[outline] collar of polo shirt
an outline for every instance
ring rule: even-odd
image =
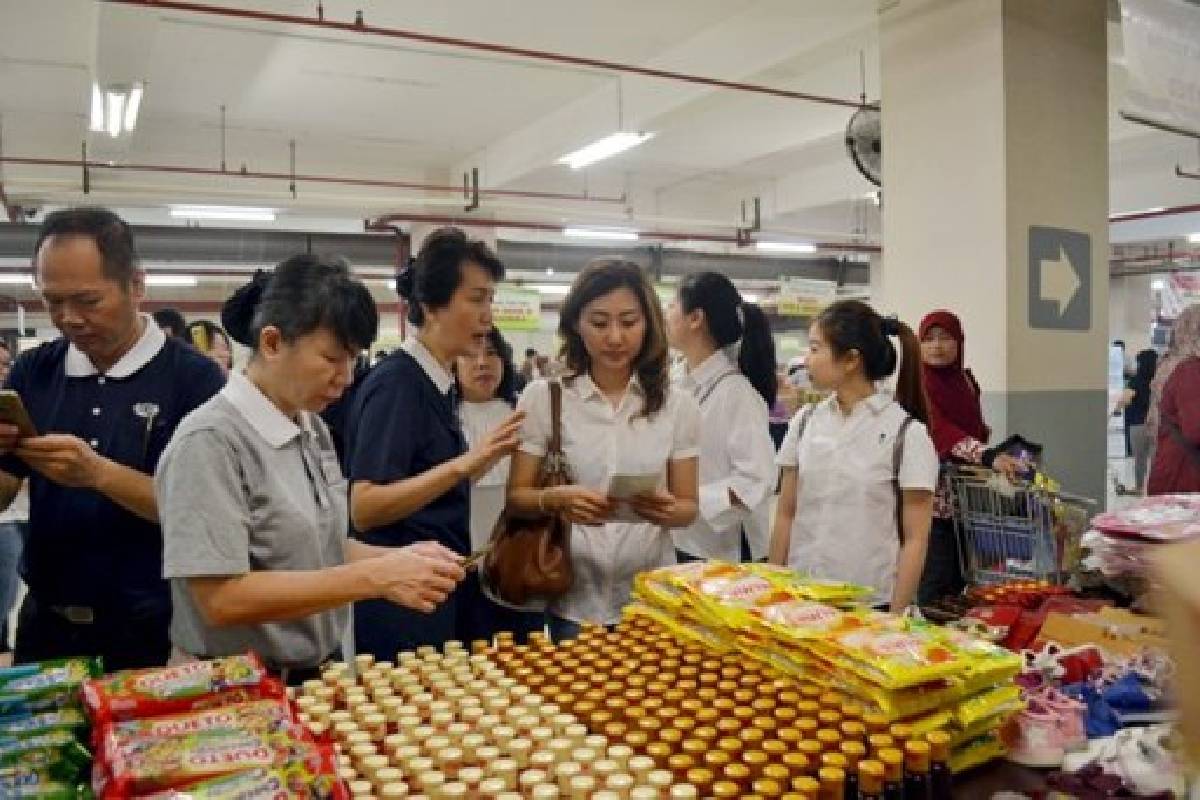
[[[584,373],[570,380],[581,398],[586,400],[595,397],[604,396],[588,373]],[[636,373],[631,374],[628,385],[628,389],[635,392],[640,395],[644,396],[644,392]]]
[[[727,354],[721,349],[717,349],[695,369],[687,373],[687,377],[692,381],[695,386],[704,386],[714,381],[735,368]]]
[[[310,428],[307,412],[301,412],[299,416],[300,424],[296,423],[281,411],[257,386],[241,373],[230,373],[227,384],[221,392],[221,396],[225,397],[267,443],[271,447],[278,449],[289,443],[303,432],[308,432]]]
[[[129,378],[149,363],[161,350],[166,342],[165,334],[148,314],[138,314],[144,325],[143,333],[133,347],[128,350],[104,375],[111,378],[120,379]],[[67,376],[73,378],[85,378],[100,374],[89,358],[73,344],[69,344],[65,359],[64,368]]]
[[[872,414],[877,415],[883,412],[893,402],[893,398],[885,391],[878,391],[863,400],[859,405],[865,408]],[[832,393],[824,402],[831,411],[836,413],[841,414],[841,408],[838,402],[836,393]],[[853,413],[858,410],[858,405],[850,412]]]
[[[413,357],[436,386],[439,392],[444,395],[448,393],[455,383],[454,376],[447,370],[440,363],[423,343],[414,335],[405,340],[402,348]]]

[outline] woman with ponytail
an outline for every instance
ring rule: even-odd
[[[732,282],[721,273],[707,272],[686,276],[666,313],[668,342],[683,355],[686,372],[676,386],[693,394],[699,404],[702,416],[698,516],[690,526],[672,532],[679,561],[718,559],[734,561],[765,558],[767,548],[769,500],[776,484],[775,448],[770,435],[769,408],[775,401],[777,386],[774,344],[766,316],[759,306],[745,302]]]
[[[350,603],[374,598],[426,612],[441,604],[464,576],[459,556],[433,541],[401,549],[375,547],[348,539],[347,487],[328,431],[318,414],[341,395],[350,382],[356,356],[374,340],[379,317],[370,294],[342,262],[300,254],[281,263],[272,274],[260,273],[225,304],[221,320],[234,339],[253,351],[244,373],[230,373],[226,388],[183,420],[162,458],[155,479],[164,543],[164,576],[171,581],[174,612],[170,630],[174,660],[223,656],[254,650],[292,685],[318,676],[318,666],[335,655],[348,625]]]
[[[799,568],[815,576],[865,585],[874,588],[873,604],[900,611],[914,602],[925,559],[938,474],[938,458],[927,429],[929,419],[921,378],[921,345],[908,325],[880,315],[861,301],[841,301],[825,309],[811,326],[807,365],[814,387],[832,392],[828,400],[800,409],[793,419],[777,458],[784,474],[771,545],[771,562]],[[896,372],[895,398],[879,392],[879,383]],[[892,338],[902,345],[899,354]]]

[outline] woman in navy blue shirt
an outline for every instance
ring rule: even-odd
[[[375,367],[356,394],[347,434],[347,460],[351,483],[351,518],[359,539],[373,545],[397,547],[432,539],[463,555],[470,554],[470,481],[490,470],[495,463],[515,450],[523,414],[517,411],[469,450],[458,418],[458,395],[453,374],[454,360],[482,348],[491,329],[495,282],[503,276],[503,265],[484,242],[469,240],[461,230],[446,227],[429,235],[412,265],[397,277],[397,290],[408,304],[408,319],[419,329],[405,344]],[[474,638],[483,601],[475,574],[471,574],[440,608],[425,615],[378,601],[359,602],[355,609],[356,650],[390,661],[400,649]]]

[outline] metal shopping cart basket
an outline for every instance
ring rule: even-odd
[[[959,539],[963,573],[971,585],[988,585],[1016,579],[1038,579],[1060,584],[1071,573],[1079,558],[1079,540],[1086,528],[1092,501],[1028,483],[1012,484],[994,471],[972,467],[955,467],[950,472],[956,529]]]

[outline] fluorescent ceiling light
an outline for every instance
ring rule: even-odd
[[[126,102],[123,120],[124,129],[128,132],[132,131],[136,124],[143,91],[142,83],[138,83],[133,86]]]
[[[760,298],[757,294],[751,293],[742,293],[742,298],[744,302],[756,304],[760,302]]]
[[[1152,289],[1161,291],[1166,288],[1166,282],[1161,279],[1156,279],[1152,281]]]
[[[768,252],[804,254],[812,254],[817,252],[817,247],[810,243],[794,242],[760,241],[756,243],[756,249],[761,251]]]
[[[637,231],[614,229],[576,228],[569,227],[563,229],[563,236],[578,238],[625,241],[636,241],[639,237]]]
[[[98,84],[92,83],[92,93],[90,117],[90,130],[94,132],[102,132],[105,130],[104,117],[104,100]]]
[[[131,85],[116,84],[102,88],[96,83],[92,83],[91,103],[89,119],[89,129],[94,132],[106,132],[113,138],[132,132],[136,124],[144,89],[142,82],[138,82]]]
[[[573,169],[579,169],[613,156],[639,145],[651,139],[656,134],[640,132],[617,132],[605,137],[577,150],[567,154],[558,159],[557,163],[566,165]]]
[[[177,274],[147,274],[145,281],[147,286],[168,287],[195,287],[198,283],[198,279],[195,275]]]
[[[389,279],[387,282],[388,288],[394,292],[397,288],[397,281],[394,279]]]
[[[534,290],[544,295],[565,296],[570,292],[570,285],[566,284],[531,284],[525,287]]]
[[[1187,237],[1188,242],[1192,244],[1200,244],[1200,231],[1195,233],[1190,233]]]
[[[238,221],[274,222],[276,218],[276,209],[262,208],[225,206],[187,205],[171,205],[168,210],[172,218]]]
[[[34,286],[33,276],[16,273],[0,273],[0,284],[7,285],[15,285]]]
[[[110,136],[114,138],[118,137],[121,133],[124,115],[125,95],[115,92],[106,92],[106,100],[105,127]]]

